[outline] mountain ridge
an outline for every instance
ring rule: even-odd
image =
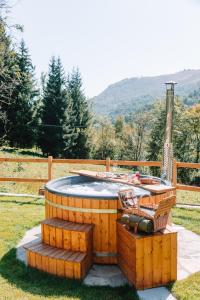
[[[156,99],[164,98],[165,92],[165,87],[164,83],[171,80],[178,82],[175,92],[177,95],[183,98],[188,96],[192,92],[200,87],[200,70],[187,69],[187,70],[180,71],[175,73],[159,75],[160,76],[146,76],[127,78],[121,80],[108,86],[105,90],[98,95],[92,98],[91,101],[93,108],[94,112],[99,115],[107,115],[112,117],[116,117],[118,115],[125,115],[131,112],[134,112],[142,109],[149,105],[152,105]]]

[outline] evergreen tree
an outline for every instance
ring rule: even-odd
[[[70,126],[72,113],[71,110],[71,100],[67,92],[66,87],[66,82],[63,68],[60,59],[57,59],[53,56],[50,63],[48,76],[46,82],[42,85],[44,85],[43,97],[42,101],[41,114],[41,126],[38,144],[42,150],[44,155],[51,155],[55,157],[60,157],[64,155],[64,151],[68,148],[71,143],[71,134],[73,137],[73,131]]]
[[[8,35],[6,32],[6,24],[3,18],[0,15],[0,144],[5,143],[7,136],[7,127],[8,119],[7,114],[8,108],[12,105],[14,96],[14,92],[16,88],[19,83],[19,69],[17,61],[17,55],[15,50],[13,49],[10,37]]]
[[[87,158],[89,155],[88,134],[88,130],[90,123],[91,118],[87,101],[85,96],[82,90],[82,83],[81,76],[78,69],[74,69],[71,75],[68,76],[68,80],[67,84],[69,95],[72,101],[72,106],[73,118],[71,118],[71,123],[73,126],[75,131],[73,136],[71,140],[71,147],[66,150],[66,157],[83,158]]]
[[[13,95],[13,100],[7,111],[8,122],[7,127],[7,138],[9,142],[10,146],[21,147],[32,147],[35,143],[35,134],[37,122],[34,117],[35,116],[34,107],[34,103],[38,94],[38,90],[36,88],[36,84],[34,78],[34,68],[32,64],[30,56],[23,40],[22,41],[19,50],[17,54],[17,62],[19,70],[19,80],[18,84],[15,89]]]

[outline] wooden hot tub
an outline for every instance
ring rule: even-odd
[[[123,185],[114,183],[99,182],[84,176],[71,176],[53,180],[47,183],[45,189],[45,197],[46,201],[45,206],[46,219],[57,217],[57,218],[77,223],[94,224],[93,233],[93,247],[94,263],[113,264],[117,263],[117,255],[116,230],[117,224],[116,222],[120,215],[118,211],[118,191]],[[168,194],[152,195],[151,193],[140,188],[134,188],[136,194],[143,197],[143,201],[146,203],[157,203]]]

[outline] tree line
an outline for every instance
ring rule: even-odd
[[[23,39],[18,47],[14,47],[11,38],[7,33],[5,20],[1,17],[0,22],[0,115],[0,141],[1,145],[8,145],[12,147],[23,148],[39,147],[44,155],[52,155],[56,157],[88,157],[88,153],[89,149],[87,143],[88,129],[91,117],[88,102],[82,90],[82,81],[80,73],[78,69],[74,69],[66,76],[60,58],[52,57],[50,61],[48,74],[43,75],[39,89],[35,78],[33,65],[27,48]]]
[[[118,116],[114,121],[108,118],[93,115],[90,104],[83,91],[81,74],[78,69],[74,69],[66,75],[59,57],[52,57],[49,64],[49,70],[47,74],[43,74],[39,83],[35,80],[34,67],[29,52],[23,39],[18,47],[14,45],[12,36],[8,33],[6,21],[1,16],[0,21],[0,145],[21,148],[40,148],[44,156],[51,155],[55,157],[76,158],[89,158],[104,159],[108,156],[113,159],[134,160],[162,160],[162,153],[165,124],[165,107],[163,99],[157,102],[145,111],[140,111],[127,116]],[[177,160],[188,162],[200,162],[200,104],[193,104],[195,98],[200,96],[200,91],[198,90],[183,100],[176,98],[175,105],[173,137],[174,155]],[[179,169],[182,182],[194,180],[196,175],[195,171]],[[153,169],[153,174],[158,175],[157,170]],[[191,101],[193,105],[187,106]]]

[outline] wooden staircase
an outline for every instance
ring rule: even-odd
[[[93,235],[93,225],[89,224],[82,224],[65,221],[57,218],[51,218],[41,222],[42,238],[40,241],[28,243],[24,247],[27,253],[27,259],[28,265],[48,273],[69,278],[82,279],[85,277],[92,264],[93,251],[92,247],[93,243],[92,241]]]

